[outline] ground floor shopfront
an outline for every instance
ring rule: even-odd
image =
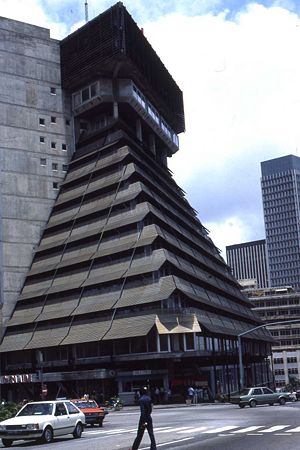
[[[60,367],[53,362],[50,367],[45,364],[34,371],[11,371],[1,376],[1,398],[10,401],[20,401],[24,399],[53,399],[58,397],[77,398],[89,393],[101,402],[113,396],[119,395],[127,405],[135,403],[140,388],[147,385],[155,402],[170,402],[175,403],[185,401],[188,387],[192,386],[197,389],[199,401],[205,401],[212,400],[220,394],[228,395],[239,390],[239,369],[236,355],[212,354],[194,354],[193,356],[179,355],[171,355],[167,358],[159,355],[152,359],[137,358],[133,361],[130,357],[95,362],[87,361],[77,365],[72,362],[71,366],[60,361]],[[247,385],[268,385],[273,387],[273,381],[267,357],[257,356],[250,359],[245,358],[245,379]],[[161,392],[158,396],[157,389]]]

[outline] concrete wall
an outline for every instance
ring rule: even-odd
[[[0,17],[0,234],[0,294],[2,331],[6,320],[10,317],[32,260],[34,248],[38,244],[58,192],[53,183],[61,184],[65,175],[64,167],[68,162],[73,151],[71,110],[70,99],[62,92],[60,76],[60,53],[59,42],[50,38],[49,30],[20,22]],[[56,119],[56,123],[51,122],[51,117]],[[40,119],[44,119],[44,124],[40,124]]]

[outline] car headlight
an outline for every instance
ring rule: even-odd
[[[2,425],[0,425],[0,431],[5,431],[6,430],[6,426]]]
[[[26,427],[28,430],[38,430],[39,428],[39,424],[35,423],[37,424],[27,424]]]

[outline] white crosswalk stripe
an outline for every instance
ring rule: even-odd
[[[273,426],[270,428],[263,430],[258,431],[261,433],[270,433],[278,431],[283,429],[289,427],[289,425],[276,425],[278,426]]]
[[[179,434],[190,433],[196,432],[194,433],[200,432],[208,429],[206,428],[208,427],[198,427],[196,428],[190,428],[192,429],[178,431]]]
[[[222,433],[226,431],[229,431],[233,429],[238,428],[238,426],[223,426],[225,427],[216,428],[211,430],[203,431],[204,435],[205,434]]]
[[[300,426],[289,430],[285,430],[285,432],[300,432]]]
[[[162,433],[166,433],[171,431],[174,432],[180,432],[182,430],[186,430],[193,429],[193,427],[180,427],[176,428],[173,428],[165,430],[158,430],[158,432]],[[155,429],[155,432],[157,432],[157,429]]]
[[[263,426],[261,425],[259,426],[252,426],[245,428],[239,430],[231,431],[231,433],[249,433],[253,431],[260,429],[258,428],[263,428]]]

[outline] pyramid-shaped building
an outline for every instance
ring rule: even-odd
[[[261,324],[214,244],[167,167],[167,161],[178,149],[178,134],[185,130],[182,93],[122,3],[118,3],[60,42],[62,86],[72,106],[75,151],[39,244],[36,248],[31,266],[2,340],[2,395],[9,397],[39,397],[42,382],[44,395],[52,398],[60,394],[71,396],[94,392],[106,397],[118,392],[128,404],[133,401],[135,390],[145,384],[171,391],[174,401],[184,396],[188,385],[199,386],[205,396],[237,390],[239,382],[237,335]],[[256,384],[270,381],[266,358],[270,351],[270,336],[262,329],[244,337],[244,348],[247,382]]]

